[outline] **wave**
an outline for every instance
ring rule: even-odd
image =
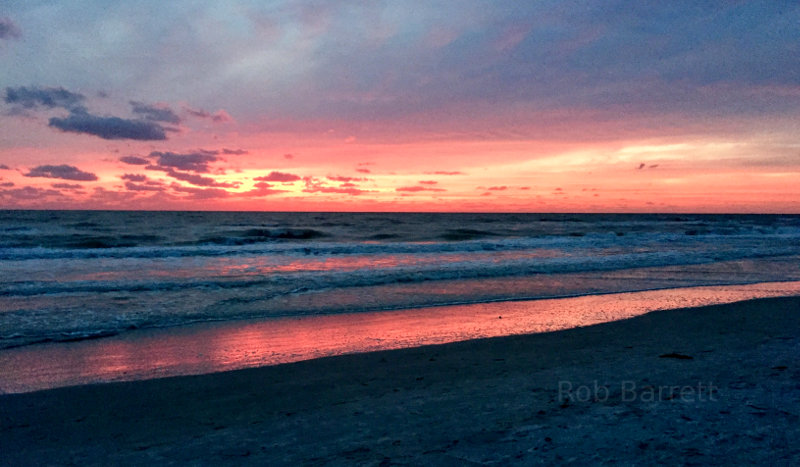
[[[200,245],[207,244],[230,245],[242,245],[266,242],[277,240],[309,240],[323,238],[329,236],[327,233],[313,229],[292,229],[286,228],[269,230],[253,228],[242,231],[233,232],[229,232],[223,235],[205,237],[194,243]]]
[[[341,242],[329,241],[327,233],[312,229],[250,229],[206,238],[184,245],[136,245],[157,241],[156,236],[126,235],[115,238],[100,236],[87,236],[73,237],[53,246],[0,246],[0,260],[13,261],[60,259],[205,257],[267,255],[368,255],[391,254],[427,254],[461,252],[500,251],[557,248],[566,251],[584,248],[609,248],[638,249],[652,246],[655,250],[673,245],[681,249],[716,250],[727,245],[735,249],[759,248],[765,246],[773,247],[778,250],[800,251],[800,231],[793,229],[766,234],[756,232],[732,236],[713,232],[665,233],[633,232],[623,235],[613,230],[596,233],[569,232],[560,236],[516,237],[497,237],[493,232],[470,229],[459,229],[451,231],[446,239],[438,241],[408,242],[396,241],[397,234],[371,234],[362,241]]]
[[[499,236],[502,234],[489,231],[461,228],[459,229],[451,229],[440,235],[441,239],[449,241],[461,241],[487,237],[492,236]]]
[[[202,270],[194,271],[188,276],[157,275],[151,278],[141,279],[140,269],[133,266],[132,273],[115,280],[47,280],[11,279],[0,284],[0,296],[30,296],[48,294],[100,293],[117,292],[150,292],[200,289],[211,290],[240,289],[257,287],[268,293],[280,293],[299,288],[310,290],[459,279],[469,279],[581,272],[610,271],[634,268],[706,264],[757,258],[782,257],[799,254],[798,248],[792,246],[747,244],[725,249],[652,250],[644,248],[596,248],[572,249],[567,253],[529,251],[516,253],[510,252],[506,244],[505,255],[498,255],[498,249],[487,248],[492,244],[475,243],[469,251],[453,249],[458,253],[442,258],[442,248],[447,244],[431,245],[405,245],[415,254],[409,255],[409,250],[394,251],[391,255],[377,245],[364,245],[356,250],[361,256],[336,267],[320,268],[327,258],[293,263],[291,268],[270,267],[266,266],[250,274],[214,275],[217,266],[211,265],[209,274],[201,275]],[[326,256],[345,251],[353,254],[353,249],[340,246],[339,250],[327,249]],[[319,252],[290,250],[295,255],[312,255]],[[382,254],[363,255],[373,247]],[[430,260],[424,261],[421,252],[434,255]],[[249,250],[253,256],[259,250]]]
[[[144,321],[124,321],[90,320],[81,327],[74,327],[55,331],[47,324],[37,330],[0,335],[0,349],[7,349],[35,344],[60,342],[64,343],[96,339],[118,335],[128,331],[143,329],[165,328],[195,324],[261,318],[282,318],[292,316],[303,316],[363,312],[372,312],[472,304],[568,298],[603,295],[710,286],[741,286],[762,284],[773,289],[773,293],[781,295],[795,295],[800,289],[800,281],[796,278],[792,280],[714,280],[703,283],[688,284],[668,283],[655,286],[643,286],[632,283],[620,284],[617,288],[606,290],[578,290],[571,292],[547,292],[501,297],[482,296],[466,297],[455,300],[440,300],[433,302],[421,302],[388,303],[363,307],[356,309],[339,309],[332,307],[305,313],[288,312],[270,313],[262,309],[258,312],[244,312],[221,314],[216,313],[166,314],[153,316]],[[249,302],[233,299],[218,303],[227,310],[231,304]],[[105,322],[99,328],[97,321]]]

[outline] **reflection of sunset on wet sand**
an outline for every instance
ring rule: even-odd
[[[520,302],[503,302],[369,313],[278,319],[266,321],[208,324],[176,329],[141,331],[125,336],[65,344],[46,344],[31,348],[6,350],[0,357],[2,367],[12,369],[0,378],[0,390],[13,392],[93,382],[128,380],[177,375],[197,374],[276,364],[343,354],[419,346],[506,335],[547,332],[628,318],[652,311],[724,303],[754,298],[777,296],[800,292],[800,282],[718,287],[703,287]]]

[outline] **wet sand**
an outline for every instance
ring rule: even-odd
[[[144,463],[365,465],[498,463],[548,464],[553,462],[743,464],[797,465],[800,456],[800,324],[800,297],[757,300],[702,308],[657,311],[621,321],[541,334],[511,336],[333,357],[213,374],[72,387],[22,394],[0,396],[0,462],[8,465]]]
[[[212,373],[293,362],[337,355],[422,346],[491,337],[547,332],[625,319],[657,310],[684,308],[728,303],[757,298],[800,295],[800,282],[776,282],[739,285],[693,287],[527,301],[507,301],[376,312],[206,323],[170,328],[136,330],[107,338],[33,345],[0,350],[0,393],[14,393],[104,382],[128,381]]]

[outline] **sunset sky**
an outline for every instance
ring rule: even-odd
[[[0,208],[376,211],[605,212],[800,212],[800,3],[793,1],[736,2],[656,1],[280,1],[71,1],[5,0],[0,7]]]

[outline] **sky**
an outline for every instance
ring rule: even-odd
[[[793,1],[484,1],[480,0],[336,1],[218,1],[4,0],[0,5],[0,209],[125,209],[315,211],[638,212],[800,213],[800,3]]]

